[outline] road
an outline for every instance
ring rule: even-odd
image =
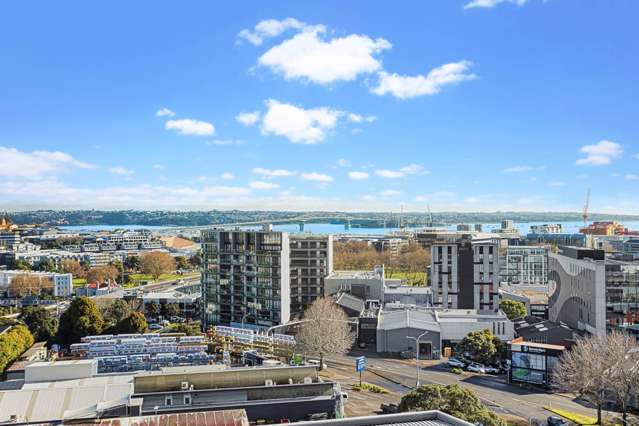
[[[589,408],[564,395],[526,389],[507,384],[503,376],[495,376],[467,373],[460,375],[451,374],[445,364],[436,364],[424,362],[420,372],[420,380],[422,384],[432,383],[444,385],[457,384],[471,390],[493,411],[539,421],[544,421],[551,413],[542,407],[550,406],[567,410],[586,415],[596,417],[596,411]],[[388,383],[395,383],[395,387],[388,390],[399,393],[405,393],[415,386],[416,370],[414,360],[403,360],[372,357],[368,353],[368,372],[376,373]],[[328,366],[338,370],[343,374],[350,374],[354,380],[356,376],[354,369],[356,355],[355,356],[333,357],[327,361]],[[375,384],[389,387],[380,382]]]

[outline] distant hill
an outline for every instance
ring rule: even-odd
[[[385,225],[389,227],[396,226],[401,216],[397,213],[365,212],[319,212],[218,210],[204,211],[146,211],[124,210],[115,211],[83,210],[60,211],[56,210],[38,210],[9,213],[11,220],[16,224],[30,224],[34,223],[55,225],[133,225],[156,226],[195,226],[271,220],[278,221],[304,216],[322,216],[324,220],[313,220],[313,222],[334,223],[343,223],[345,217],[362,226],[376,227]],[[439,212],[431,214],[434,224],[481,223],[495,223],[505,219],[511,219],[517,222],[541,222],[582,221],[581,213],[573,212],[455,212]],[[402,214],[402,222],[407,226],[422,226],[428,223],[430,217],[425,212],[407,212]],[[614,220],[618,221],[639,220],[639,215],[616,215],[591,213],[588,220]]]

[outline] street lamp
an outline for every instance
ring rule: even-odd
[[[406,339],[411,339],[416,341],[416,388],[419,388],[420,384],[419,373],[419,343],[420,339],[428,333],[428,331],[425,331],[416,338],[411,336],[407,336]]]

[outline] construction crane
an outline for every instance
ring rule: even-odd
[[[585,203],[583,210],[582,216],[584,223],[584,228],[588,227],[587,226],[587,222],[589,215],[589,207],[590,203],[591,191],[589,188],[587,191]]]
[[[433,219],[429,203],[427,206],[427,210],[428,214],[427,224],[426,224],[428,228],[432,228],[433,226]]]

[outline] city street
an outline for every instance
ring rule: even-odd
[[[533,420],[544,421],[551,413],[542,407],[547,406],[564,409],[596,418],[596,411],[585,406],[564,395],[547,393],[542,390],[530,390],[507,384],[504,376],[493,376],[469,373],[458,375],[451,373],[445,364],[432,361],[421,361],[420,380],[422,384],[434,383],[443,385],[458,384],[475,392],[490,409],[500,414],[512,415]],[[374,354],[367,353],[367,372],[362,380],[385,387],[393,393],[397,401],[415,386],[416,371],[415,361],[389,358],[379,358]],[[329,370],[336,370],[339,382],[352,383],[358,380],[358,375],[355,371],[355,358],[363,353],[331,358],[327,362]]]

